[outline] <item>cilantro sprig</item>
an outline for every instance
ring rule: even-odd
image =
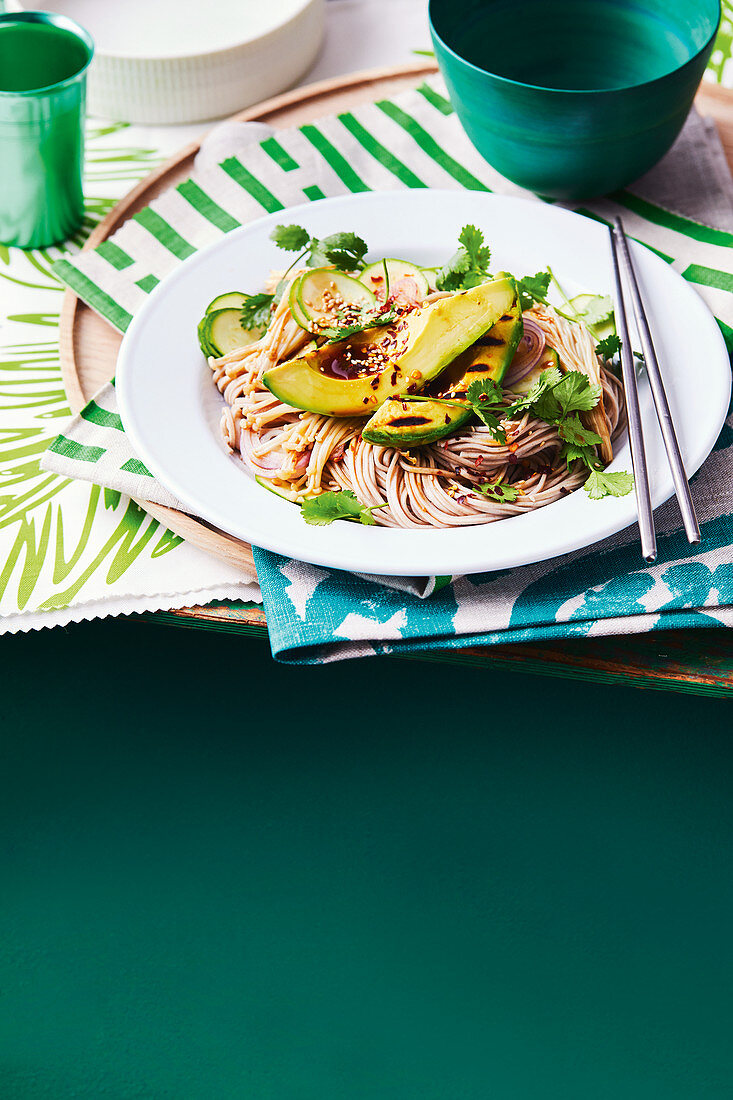
[[[607,360],[611,360],[621,350],[621,343],[619,338],[614,332],[596,344],[596,353]]]
[[[474,413],[490,431],[494,439],[502,444],[506,444],[506,433],[500,422],[504,416],[503,391],[501,386],[489,379],[481,380],[477,379],[468,386],[466,393],[466,399]]]
[[[241,308],[240,319],[243,328],[264,331],[269,323],[271,310],[274,299],[274,294],[258,293],[247,298]]]
[[[615,333],[610,335],[596,345],[596,353],[600,355],[607,360],[611,360],[621,351],[622,343]],[[645,364],[645,357],[643,353],[633,349],[633,357],[640,363]]]
[[[327,491],[315,498],[308,498],[303,501],[301,513],[305,522],[311,525],[328,525],[338,519],[346,519],[359,522],[365,525],[375,525],[373,512],[388,505],[367,506],[362,504],[351,490],[342,491]]]
[[[352,271],[360,266],[368,250],[366,243],[354,233],[348,232],[335,233],[321,240],[310,235],[306,229],[295,224],[276,226],[269,236],[281,250],[299,253],[280,279],[273,294],[263,293],[251,296],[242,307],[241,322],[244,327],[264,330],[268,325],[272,308],[281,301],[288,283],[287,277],[292,269],[304,259],[309,266],[316,267],[329,265],[344,271]]]
[[[277,226],[269,236],[280,249],[300,253],[292,266],[304,258],[310,267],[332,266],[342,271],[354,271],[361,265],[368,250],[366,243],[354,232],[338,232],[321,239],[311,236],[305,228],[292,224],[287,226]]]
[[[634,484],[633,476],[625,471],[611,472],[596,469],[592,471],[587,480],[584,487],[591,499],[601,499],[607,496],[621,497],[630,494]]]
[[[474,287],[486,281],[489,276],[488,267],[492,250],[484,243],[484,234],[476,226],[469,224],[463,227],[459,235],[459,247],[449,261],[439,270],[436,281],[437,289],[443,291],[455,291]]]
[[[581,461],[590,471],[584,487],[592,499],[600,499],[608,495],[623,496],[630,492],[633,485],[633,477],[625,471],[613,472],[605,471],[597,456],[595,448],[601,441],[600,436],[582,425],[579,413],[589,411],[597,405],[601,396],[601,386],[592,383],[581,371],[569,371],[563,374],[555,367],[541,372],[540,377],[527,395],[504,412],[507,417],[527,410],[540,419],[557,427],[561,445],[559,457],[565,460],[568,468]]]
[[[526,276],[516,280],[519,294],[519,300],[523,311],[529,310],[536,301],[546,305],[550,305],[547,296],[551,280],[551,273],[549,269],[537,273],[533,276]]]
[[[404,394],[400,396],[400,400],[413,402],[428,401],[437,401],[443,404],[457,406],[464,409],[468,407],[489,430],[496,441],[506,445],[506,433],[501,423],[506,414],[503,402],[503,391],[500,385],[490,379],[478,379],[470,384],[464,396],[460,398],[449,398]]]
[[[598,462],[594,448],[601,441],[599,436],[582,425],[578,412],[589,411],[597,405],[601,392],[600,386],[591,384],[587,376],[578,371],[569,371],[563,374],[555,366],[542,372],[538,380],[525,397],[521,398],[507,410],[507,416],[528,412],[547,423],[556,426],[562,443],[561,456],[567,457],[566,448],[572,449],[572,458],[567,458],[568,466],[574,461],[580,459],[591,469]]]

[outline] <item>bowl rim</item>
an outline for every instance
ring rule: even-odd
[[[227,45],[207,50],[195,50],[165,54],[133,54],[96,47],[95,55],[97,60],[108,60],[121,61],[133,64],[174,64],[195,59],[216,59],[226,54],[254,44],[259,44],[287,29],[309,8],[321,8],[325,0],[300,0],[286,19],[259,33],[253,33]],[[5,14],[19,14],[23,12],[30,13],[33,9],[25,6],[25,0],[11,0],[11,6],[7,8]],[[72,22],[76,22],[72,16],[62,16]]]
[[[428,0],[428,18],[430,30],[435,44],[439,43],[441,47],[457,61],[479,75],[512,87],[535,91],[548,92],[557,95],[577,96],[582,95],[589,96],[606,95],[647,88],[684,70],[687,66],[691,65],[714,44],[722,21],[722,7],[721,0],[717,0],[717,20],[713,31],[702,47],[688,58],[684,63],[659,76],[652,79],[610,88],[567,89],[528,83],[505,77],[477,65],[463,57],[446,42],[436,29],[433,19],[433,8],[436,0]]]

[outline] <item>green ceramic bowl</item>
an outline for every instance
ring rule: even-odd
[[[517,184],[548,197],[568,200],[585,199],[619,189],[651,168],[671,147],[685,120],[711,52],[720,19],[720,0],[430,0],[430,23],[436,54],[453,105],[471,141],[494,168]]]

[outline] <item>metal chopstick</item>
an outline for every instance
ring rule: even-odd
[[[637,279],[631,254],[621,218],[617,217],[615,221],[615,238],[619,245],[621,259],[632,302],[637,327],[645,359],[645,363],[659,424],[688,541],[692,544],[700,543],[700,530],[695,512],[663,381]]]
[[[627,410],[628,425],[642,554],[645,560],[650,563],[656,560],[657,553],[656,538],[652,510],[636,376],[630,340],[621,279],[619,248],[614,230],[609,227],[615,283],[615,313],[617,330],[621,344],[621,363]]]

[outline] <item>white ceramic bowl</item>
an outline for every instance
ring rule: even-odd
[[[149,124],[190,123],[226,116],[278,93],[297,82],[312,65],[323,39],[325,0],[90,0],[7,0],[7,10],[47,10],[70,16],[87,29],[95,40],[96,52],[88,77],[88,111],[95,116]]]

